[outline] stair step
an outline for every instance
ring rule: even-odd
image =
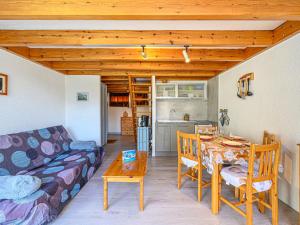
[[[131,85],[136,86],[152,86],[152,84],[150,83],[134,83]]]
[[[136,94],[151,94],[151,92],[149,91],[144,91],[134,90],[133,93]]]

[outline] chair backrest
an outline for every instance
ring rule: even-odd
[[[279,140],[278,139],[276,136],[277,135],[272,134],[267,131],[264,131],[263,138],[263,143],[264,145],[273,143]]]
[[[210,124],[211,125],[195,125],[195,134],[209,132],[213,132],[217,131],[217,127],[215,127]]]
[[[178,153],[178,157],[182,157],[183,156],[189,159],[201,162],[201,144],[200,135],[198,134],[190,134],[179,131],[177,131],[177,143]]]
[[[280,157],[281,145],[280,141],[276,140],[273,143],[269,144],[262,145],[258,145],[252,144],[250,150],[248,170],[248,175],[247,179],[248,183],[252,186],[252,183],[257,182],[265,181],[268,180],[272,180],[273,184],[277,183],[278,172],[279,162]],[[255,171],[254,166],[255,162],[259,163],[258,170],[259,171]]]

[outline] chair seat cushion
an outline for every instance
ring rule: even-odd
[[[192,160],[182,156],[181,159],[183,164],[188,167],[191,168],[189,167],[194,167],[198,165],[198,162],[194,160]]]
[[[194,167],[198,165],[198,162],[194,160],[187,158],[183,156],[181,158],[182,163],[189,168]],[[205,161],[202,161],[202,164],[205,168],[206,166],[204,162]]]
[[[224,180],[225,180],[226,184],[230,184],[236,187],[240,187],[241,185],[245,185],[247,180],[247,175],[248,169],[249,168],[238,165],[236,165],[232,166],[226,167],[221,170],[221,175]],[[265,181],[257,182],[253,183],[253,187],[257,192],[261,192],[266,191],[270,189],[272,185],[272,181],[270,180]],[[254,178],[258,174],[256,170],[254,173]]]

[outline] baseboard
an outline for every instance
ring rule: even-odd
[[[108,132],[108,135],[121,135],[121,132]]]

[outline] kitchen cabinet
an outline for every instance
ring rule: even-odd
[[[170,151],[175,152],[177,152],[177,130],[187,133],[194,133],[194,123],[174,123],[171,130],[171,147]]]
[[[166,152],[170,151],[171,145],[171,128],[169,124],[158,123],[156,127],[156,151],[161,152]]]
[[[173,123],[157,123],[156,128],[156,152],[161,153],[176,153],[177,151],[177,130],[188,133],[194,133],[194,123],[192,122],[177,122]]]
[[[175,84],[157,84],[156,87],[157,85],[156,92],[156,96],[159,98],[172,98],[176,97],[176,88]]]
[[[191,82],[171,83],[166,83],[168,84],[162,83],[157,83],[156,86],[156,98],[159,99],[203,99],[207,100],[207,83],[206,81],[203,81],[199,82]]]
[[[188,84],[178,84],[178,98],[206,98],[205,93],[205,87],[206,89],[205,83],[192,83]]]

